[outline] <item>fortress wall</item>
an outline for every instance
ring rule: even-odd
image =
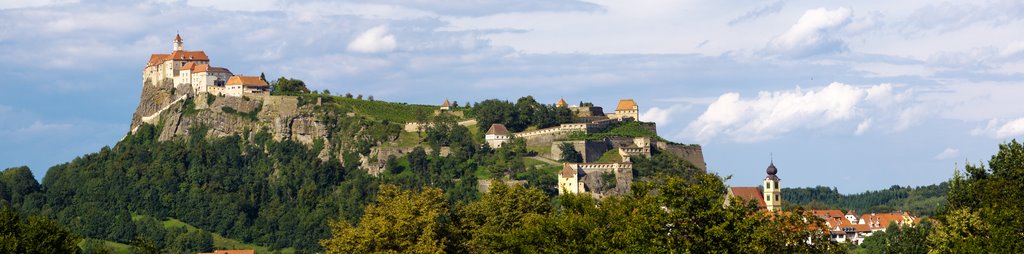
[[[556,140],[566,138],[569,134],[568,132],[554,131],[546,133],[533,135],[524,137],[519,135],[520,134],[515,134],[514,137],[519,138],[524,138],[528,146],[547,146]]]
[[[581,154],[585,163],[596,161],[606,152],[610,149],[607,143],[603,141],[555,141],[551,143],[551,155],[552,159],[560,159],[562,155],[560,147],[561,143],[571,143],[576,150]]]
[[[657,148],[663,152],[671,154],[684,159],[692,163],[701,169],[706,171],[706,164],[703,155],[701,146],[697,145],[689,145],[673,144],[669,144],[665,142],[657,142],[656,144]]]

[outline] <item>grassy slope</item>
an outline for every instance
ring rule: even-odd
[[[131,253],[131,246],[129,245],[115,242],[103,240],[99,240],[104,243],[104,247],[114,253]],[[83,239],[79,241],[78,245],[80,248],[83,247],[84,243],[85,243],[86,239]]]
[[[255,249],[257,253],[269,253],[272,251],[270,248],[242,242],[238,240],[228,238],[216,233],[212,233],[215,249]],[[185,227],[188,231],[201,230],[189,224],[173,218],[169,218],[169,219],[161,221],[162,226],[166,229]],[[292,247],[280,250],[283,253],[296,253]],[[138,220],[145,217],[147,215],[134,215],[132,220]],[[115,253],[126,253],[124,252],[116,251]],[[120,243],[107,242],[114,244],[118,244]]]

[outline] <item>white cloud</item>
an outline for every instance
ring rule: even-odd
[[[943,160],[955,158],[959,156],[961,154],[959,149],[951,148],[946,148],[941,152],[934,157],[937,160]]]
[[[5,0],[0,2],[0,10],[9,9],[21,8],[42,7],[54,5],[74,3],[80,2],[77,0]]]
[[[769,44],[769,48],[778,52],[798,56],[802,56],[811,55],[828,52],[834,52],[846,50],[846,44],[835,33],[851,22],[853,15],[851,8],[841,7],[834,10],[830,10],[823,8],[808,10],[801,17],[797,22],[784,33],[773,39]]]
[[[755,20],[760,17],[772,14],[777,13],[781,10],[785,3],[781,1],[776,1],[767,5],[759,7],[729,21],[727,25],[732,26],[744,22],[748,21]]]
[[[897,107],[900,101],[905,100],[906,96],[895,93],[890,84],[884,84],[867,87],[854,86],[841,83],[833,83],[821,89],[804,90],[799,87],[793,90],[769,92],[761,91],[755,99],[743,100],[738,93],[725,93],[718,100],[710,104],[705,112],[687,126],[683,135],[703,141],[709,140],[723,134],[738,142],[751,142],[774,138],[782,134],[801,129],[816,129],[858,118],[863,118],[857,126],[855,134],[859,135],[871,128],[875,120],[870,118],[892,119],[897,117],[886,115],[890,108]]]
[[[671,123],[675,119],[674,115],[682,111],[684,111],[692,107],[691,105],[674,105],[667,108],[652,107],[646,111],[640,114],[640,120],[646,122],[654,122],[661,126],[665,126]]]
[[[281,6],[279,6],[276,0],[224,0],[210,1],[188,0],[187,4],[191,6],[210,8],[227,11],[273,11],[283,9]]]
[[[1001,139],[1010,138],[1019,138],[1020,136],[1024,136],[1024,118],[1019,118],[1005,122],[998,119],[993,119],[988,122],[985,127],[979,127],[972,130],[971,134],[977,136],[982,135]]]
[[[854,133],[856,135],[861,135],[865,133],[866,131],[870,129],[872,123],[872,119],[868,118],[870,119],[866,119],[859,124],[858,124]]]
[[[394,35],[389,33],[388,28],[385,24],[380,26],[374,27],[366,31],[349,43],[347,49],[350,51],[364,53],[369,53],[388,52],[393,51],[396,47],[396,40]]]

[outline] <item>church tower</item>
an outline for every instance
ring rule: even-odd
[[[777,170],[772,160],[766,171],[768,175],[764,180],[764,187],[763,191],[765,204],[768,211],[773,212],[777,211],[781,211],[782,207],[781,202],[781,188],[779,184],[781,179],[776,176]]]
[[[173,42],[173,51],[183,51],[183,41],[179,34],[176,34],[176,36]]]

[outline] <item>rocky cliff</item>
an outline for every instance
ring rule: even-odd
[[[304,98],[313,102],[303,103],[301,98],[294,96],[282,96],[254,95],[242,97],[215,96],[205,93],[194,93],[188,86],[174,87],[169,79],[155,81],[149,80],[145,82],[137,109],[132,118],[131,130],[135,131],[141,124],[152,124],[162,131],[159,138],[162,141],[194,135],[193,131],[204,131],[196,134],[205,137],[220,137],[238,135],[251,142],[256,142],[258,135],[265,133],[276,141],[291,140],[309,145],[323,145],[320,158],[326,160],[332,155],[340,159],[344,158],[345,153],[357,151],[360,157],[367,156],[372,147],[396,139],[401,127],[393,123],[369,121],[353,115],[336,112],[328,105],[321,105],[318,98]]]

